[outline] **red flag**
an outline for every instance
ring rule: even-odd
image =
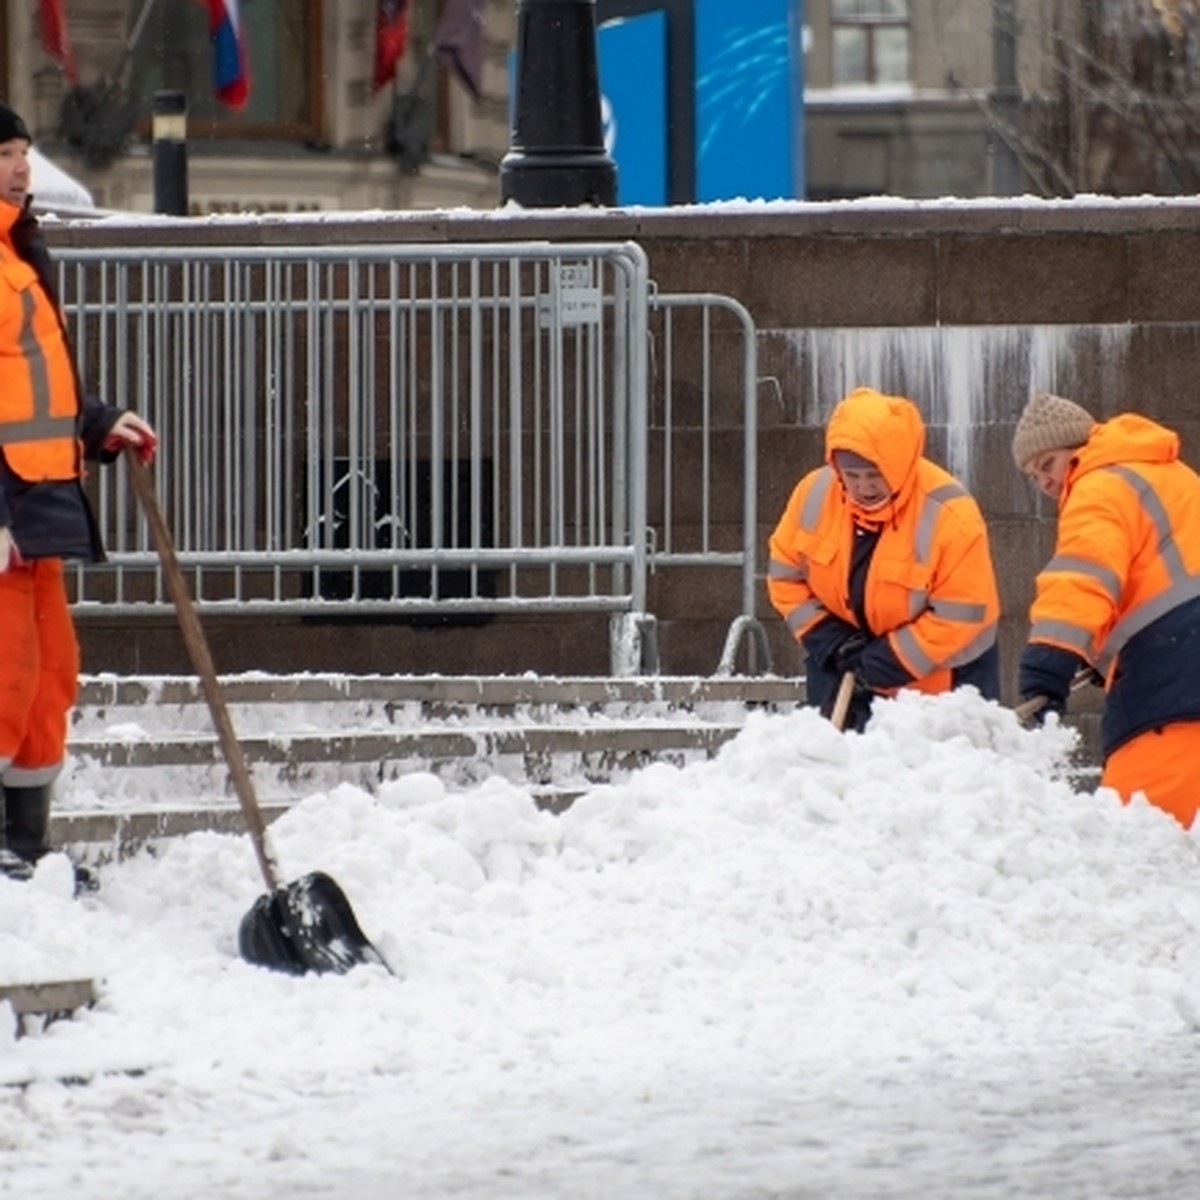
[[[46,52],[61,63],[67,79],[73,84],[78,83],[78,74],[68,34],[62,0],[38,0],[38,19],[42,45]]]
[[[483,0],[447,0],[436,28],[434,38],[435,48],[443,63],[450,68],[476,101],[481,98],[484,55],[483,16]]]
[[[213,49],[214,91],[219,102],[235,109],[243,109],[249,95],[249,77],[246,48],[237,0],[208,0],[210,37]]]
[[[377,91],[394,78],[398,63],[403,54],[407,39],[408,25],[407,0],[378,0],[376,14],[376,33],[373,90]]]

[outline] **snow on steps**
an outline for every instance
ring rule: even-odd
[[[685,762],[712,755],[737,732],[753,707],[785,711],[803,702],[803,680],[777,677],[540,677],[276,675],[248,674],[222,678],[222,691],[267,821],[306,795],[349,782],[373,791],[383,781],[417,771],[433,771],[451,788],[469,786],[495,774],[530,787],[541,806],[559,811],[592,784],[610,781],[652,761]],[[83,678],[68,741],[68,764],[56,789],[52,836],[55,844],[90,847],[92,858],[127,852],[148,841],[201,829],[241,831],[244,826],[199,681],[189,676],[92,676]]]

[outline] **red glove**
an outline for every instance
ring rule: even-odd
[[[106,451],[119,452],[127,446],[134,448],[143,465],[148,466],[153,460],[157,447],[157,437],[150,425],[131,411],[120,415],[103,443],[103,447]]]

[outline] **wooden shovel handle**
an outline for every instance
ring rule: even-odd
[[[1048,697],[1041,695],[1036,695],[1017,705],[1013,711],[1019,723],[1023,725],[1044,708],[1048,702]]]
[[[1013,711],[1019,722],[1023,725],[1045,707],[1050,702],[1046,695],[1035,695],[1017,705]],[[1069,691],[1072,694],[1086,686],[1105,686],[1102,677],[1089,667],[1083,667],[1076,672],[1071,681]]]
[[[855,684],[854,672],[850,671],[843,674],[835,699],[830,719],[833,725],[839,730],[843,729],[853,693]]]
[[[187,651],[199,678],[264,879],[270,891],[278,890],[280,875],[267,845],[265,825],[247,766],[219,685],[210,649],[186,586],[170,534],[148,472],[131,447],[125,455],[135,493],[149,525],[152,540],[161,562],[167,590],[173,603]]]

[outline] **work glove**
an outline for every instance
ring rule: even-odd
[[[0,527],[0,575],[12,568],[23,566],[23,560],[9,527]]]
[[[104,441],[103,448],[110,452],[118,452],[128,446],[134,448],[142,465],[147,466],[153,461],[157,446],[157,437],[150,425],[135,413],[123,412],[117,419]]]
[[[863,652],[872,639],[868,632],[856,629],[836,645],[829,658],[828,665],[840,675],[844,675],[848,671],[856,671]]]
[[[1051,713],[1065,714],[1072,680],[1080,669],[1089,665],[1077,654],[1062,648],[1040,643],[1029,643],[1022,653],[1018,669],[1018,689],[1021,699],[1019,710],[1024,712],[1022,723],[1027,728],[1043,725]]]

